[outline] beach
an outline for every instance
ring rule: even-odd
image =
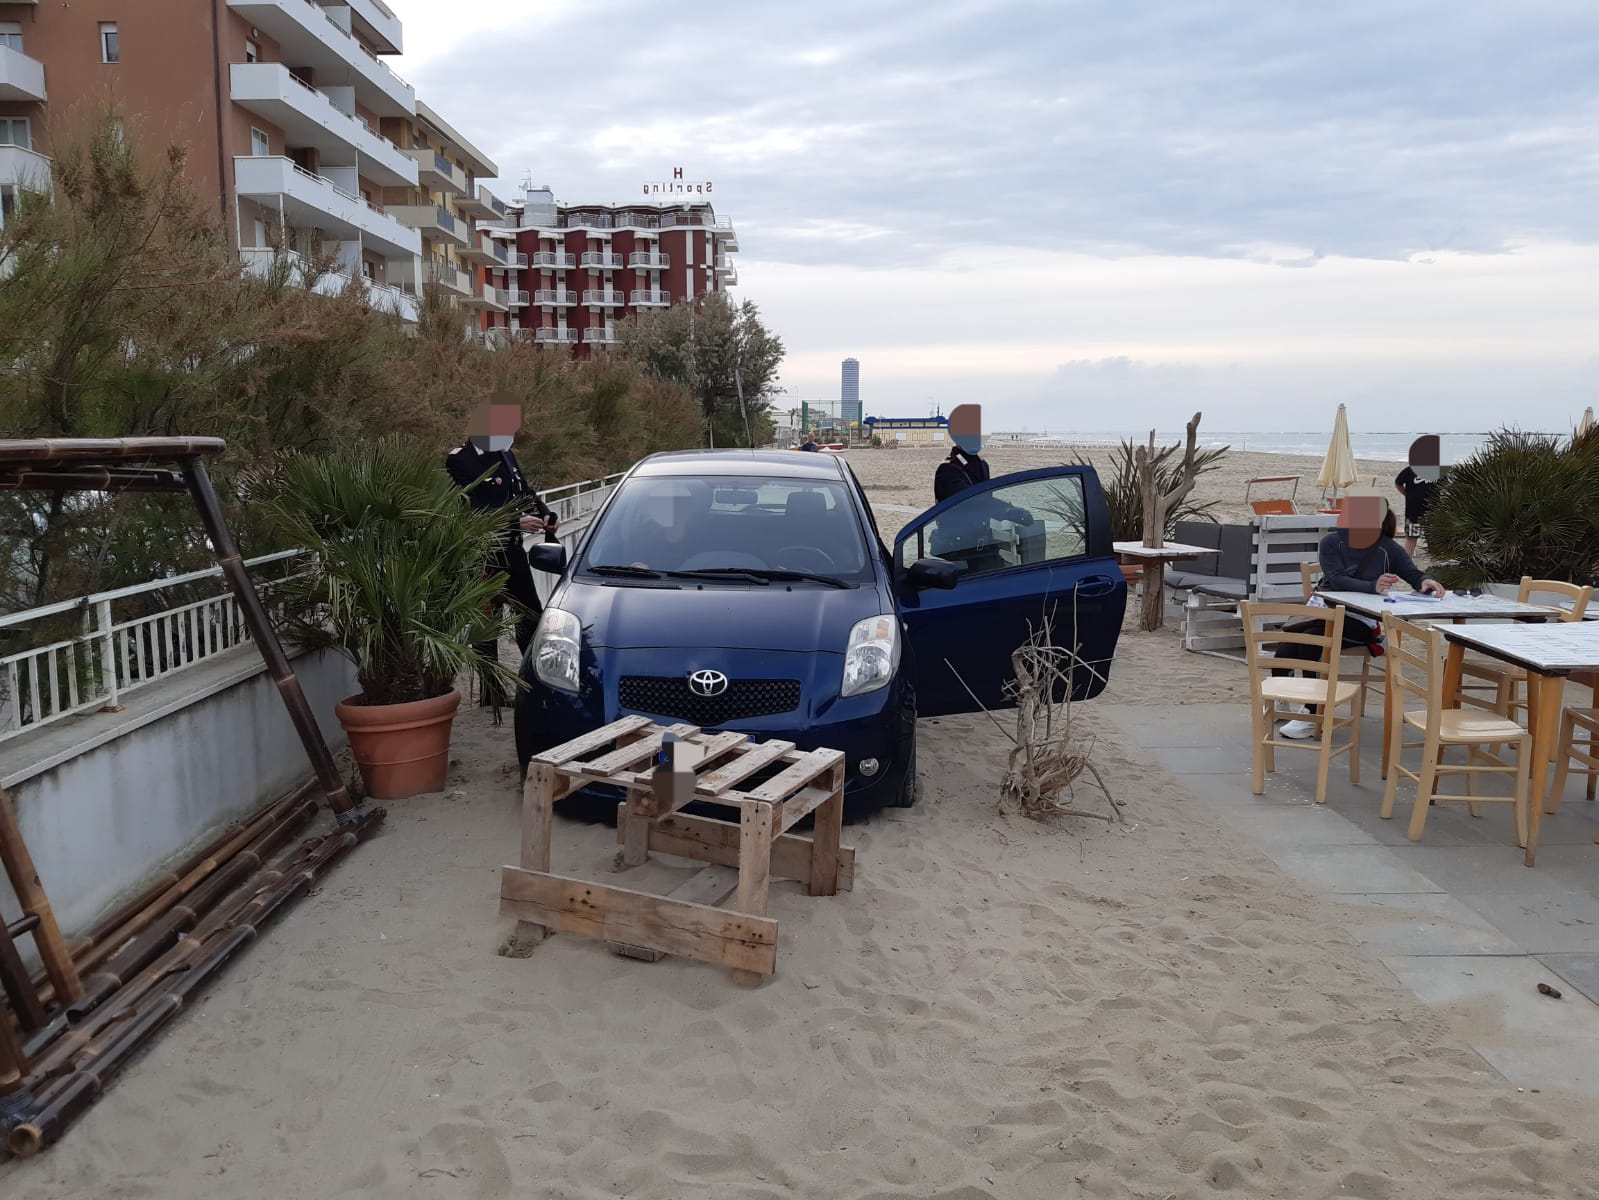
[[[50,1152],[0,1167],[0,1193],[37,1200],[100,1197],[267,1197],[854,1198],[1171,1200],[1215,1196],[1383,1200],[1492,1200],[1599,1195],[1599,1115],[1590,1096],[1512,1085],[1471,1046],[1504,1017],[1475,1000],[1425,1005],[1344,928],[1342,901],[1292,878],[1144,747],[1207,720],[1247,727],[1241,665],[1182,651],[1173,631],[1123,636],[1107,692],[1078,709],[1098,767],[1125,807],[1125,821],[1029,821],[995,809],[1008,743],[984,714],[921,722],[921,803],[844,829],[858,856],[853,891],[812,899],[793,883],[773,884],[770,905],[780,927],[777,975],[756,989],[734,987],[724,972],[680,959],[641,964],[579,937],[555,936],[524,959],[499,955],[513,926],[496,915],[500,865],[517,858],[519,794],[509,722],[463,707],[446,791],[390,804],[385,831],[357,849],[223,976]],[[925,507],[937,452],[850,452],[877,506]],[[615,831],[561,820],[555,832],[554,871],[614,882]],[[1316,461],[1237,457],[1205,481],[1203,493],[1235,506],[1254,474],[1303,473],[1311,490]],[[694,868],[660,856],[625,876],[625,886],[662,892]],[[994,451],[994,474],[1059,460],[1033,451]],[[1278,818],[1309,816],[1273,783]],[[1247,774],[1207,778],[1248,800]],[[1393,464],[1369,464],[1384,483]]]

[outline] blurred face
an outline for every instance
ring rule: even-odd
[[[688,521],[698,507],[694,491],[688,484],[679,482],[664,482],[651,485],[646,497],[644,511],[649,529],[669,543],[679,543],[686,537]]]
[[[1437,435],[1422,435],[1413,442],[1409,450],[1409,464],[1419,481],[1437,482],[1441,474],[1441,453],[1440,440]]]
[[[1338,520],[1338,527],[1348,529],[1351,546],[1357,549],[1364,549],[1374,544],[1380,536],[1382,523],[1387,512],[1386,502],[1379,496],[1349,496],[1344,499]]]
[[[951,438],[957,448],[972,454],[980,453],[982,446],[981,423],[981,406],[977,404],[961,404],[952,409],[949,418],[949,430]]]
[[[468,441],[480,451],[498,451],[510,449],[521,426],[521,410],[518,404],[498,399],[493,402],[478,406],[469,417]]]

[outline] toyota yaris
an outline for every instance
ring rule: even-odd
[[[1074,647],[1089,666],[1072,680],[1077,699],[1096,696],[1106,684],[1126,602],[1126,584],[1112,557],[1108,512],[1093,469],[1064,466],[998,477],[945,500],[906,525],[888,550],[862,488],[844,462],[832,456],[725,449],[658,454],[642,460],[625,476],[571,552],[555,543],[533,547],[533,566],[559,575],[523,661],[514,725],[523,769],[533,755],[629,714],[792,741],[799,748],[831,747],[847,755],[846,811],[852,815],[916,801],[916,718],[1007,707],[1012,652],[1047,613],[1057,643]]]

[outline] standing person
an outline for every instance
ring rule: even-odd
[[[558,519],[530,487],[510,447],[521,425],[521,408],[515,403],[498,397],[494,402],[479,406],[471,416],[466,440],[446,455],[446,466],[453,480],[462,487],[474,509],[512,508],[502,544],[484,568],[505,573],[506,583],[497,604],[513,600],[521,609],[515,636],[519,650],[525,653],[542,608],[521,536],[542,533],[547,541],[555,541]],[[504,694],[485,677],[480,704],[497,707],[505,701]],[[498,661],[498,645],[486,642],[473,648],[486,660]]]
[[[949,429],[953,444],[949,457],[936,468],[934,483],[935,500],[940,501],[969,487],[985,482],[991,477],[988,465],[979,455],[982,448],[981,423],[981,406],[976,404],[961,404],[952,409],[949,418]]]
[[[1354,494],[1345,497],[1336,528],[1321,538],[1318,555],[1323,587],[1332,590],[1385,594],[1401,579],[1420,594],[1444,596],[1444,586],[1420,571],[1394,539],[1397,528],[1395,515],[1381,496]],[[1361,615],[1345,611],[1343,646],[1363,648],[1374,655],[1382,653],[1380,626]],[[1312,659],[1321,656],[1317,647],[1303,644],[1282,644],[1273,657],[1280,659]],[[1307,720],[1290,720],[1281,727],[1281,735],[1295,740],[1316,736],[1317,723]],[[1320,633],[1325,625],[1320,620],[1287,627],[1292,632]],[[1291,674],[1291,667],[1273,669],[1273,675]]]
[[[1440,440],[1437,435],[1424,435],[1414,440],[1410,447],[1408,465],[1396,476],[1395,486],[1405,499],[1405,551],[1412,555],[1416,552],[1418,541],[1424,534],[1424,520],[1436,493],[1441,474],[1441,455]]]

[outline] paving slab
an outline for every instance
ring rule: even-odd
[[[1582,1043],[1599,1056],[1599,1006],[1575,989],[1566,990],[1559,1001],[1538,993],[1539,982],[1559,986],[1558,975],[1531,957],[1477,956],[1384,956],[1381,961],[1425,1003],[1437,1006],[1489,998],[1497,1002],[1503,1023],[1499,1029],[1483,1031],[1483,1046],[1534,1043],[1543,1039]]]
[[[1545,879],[1546,886],[1535,891],[1478,893],[1451,892],[1517,944],[1528,954],[1599,952],[1599,901],[1587,894],[1561,888],[1554,881]]]
[[[1302,882],[1335,894],[1364,893],[1436,893],[1444,890],[1430,879],[1408,866],[1397,850],[1380,845],[1344,845],[1310,846],[1285,849],[1263,844],[1262,848],[1282,868]]]
[[[1249,796],[1251,803],[1226,805],[1218,809],[1220,819],[1231,827],[1249,836],[1264,848],[1286,850],[1323,846],[1373,845],[1378,841],[1371,834],[1328,807],[1311,804],[1286,805],[1275,798]]]
[[[1599,1094],[1599,1043],[1574,1039],[1531,1043],[1486,1043],[1472,1046],[1490,1066],[1512,1084],[1532,1090],[1549,1090],[1560,1089],[1590,1096]]]
[[[1252,762],[1248,746],[1235,744],[1220,746],[1175,747],[1157,747],[1149,748],[1160,765],[1179,778],[1194,774],[1224,774],[1242,778],[1246,792],[1251,777]]]
[[[1442,893],[1346,894],[1340,900],[1352,909],[1343,920],[1354,940],[1381,956],[1520,956],[1521,948],[1461,901]]]
[[[1538,954],[1538,960],[1551,970],[1555,971],[1569,985],[1582,993],[1590,1000],[1599,1003],[1599,953]]]

